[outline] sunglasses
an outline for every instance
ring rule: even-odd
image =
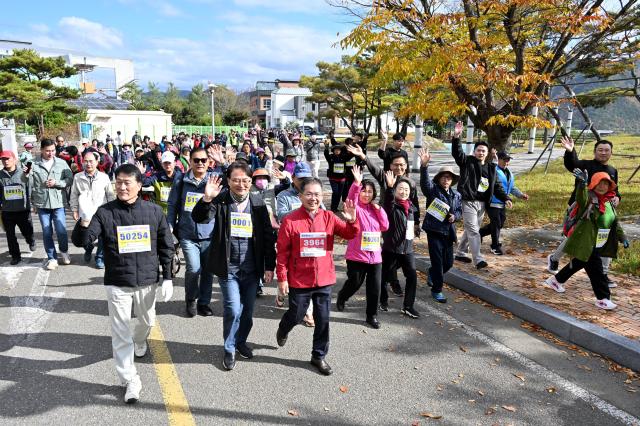
[[[190,159],[195,163],[200,163],[204,164],[208,162],[208,158],[194,158]]]

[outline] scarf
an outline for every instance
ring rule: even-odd
[[[234,191],[229,191],[230,194],[233,200],[236,204],[240,204],[246,200],[248,198],[249,194],[250,193],[248,193],[243,196],[238,195],[233,192]]]
[[[616,196],[615,192],[611,191],[608,192],[604,194],[599,194],[594,191],[594,194],[597,196],[598,200],[598,208],[600,212],[601,213],[605,213],[606,208],[605,203],[609,201],[614,197]]]
[[[407,216],[409,215],[409,210],[411,202],[409,199],[404,200],[396,199],[396,202],[402,207],[404,211]]]

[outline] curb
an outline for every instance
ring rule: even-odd
[[[579,320],[565,313],[540,303],[535,302],[523,296],[501,288],[492,286],[485,281],[470,274],[452,268],[445,276],[446,283],[456,288],[490,303],[499,308],[507,310],[522,319],[535,324],[570,342],[596,353],[607,357],[621,365],[636,371],[640,371],[640,341],[633,340],[586,321]],[[416,267],[425,271],[431,265],[424,257],[416,257]]]

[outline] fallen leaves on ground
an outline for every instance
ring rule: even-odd
[[[466,347],[462,346],[459,347],[459,348],[461,351],[466,353],[467,351],[468,353],[468,349]]]
[[[525,382],[525,378],[523,374],[521,373],[512,373],[514,377],[515,377],[522,381],[523,382]]]
[[[442,419],[443,416],[441,415],[434,414],[430,412],[421,412],[420,415],[422,417],[438,420],[438,419]]]
[[[294,409],[291,409],[287,411],[288,415],[295,417],[299,416],[299,412],[298,411]]]
[[[482,390],[478,390],[477,392],[480,396],[484,396],[485,394]]]
[[[555,393],[557,391],[555,387],[551,386],[547,388],[546,387],[546,391],[549,393]]]
[[[517,409],[513,406],[507,405],[502,405],[502,408],[507,411],[511,412],[515,412],[516,410]]]
[[[485,411],[485,415],[492,415],[496,413],[496,411],[497,407],[488,407]]]
[[[340,392],[343,393],[347,393],[349,390],[350,389],[346,386],[343,385],[339,387]]]

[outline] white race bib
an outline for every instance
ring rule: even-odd
[[[427,213],[434,217],[439,221],[443,222],[449,212],[450,206],[439,199],[435,197],[434,199],[427,209]]]
[[[300,257],[322,257],[326,256],[326,244],[327,236],[326,232],[310,232],[306,233],[300,233]]]
[[[345,169],[345,164],[343,163],[334,163],[333,166],[333,172],[337,174],[343,174]]]
[[[15,200],[20,200],[24,199],[24,191],[22,186],[17,185],[15,186],[4,186],[4,198],[6,201]]]
[[[346,162],[346,166],[348,167],[352,167],[354,166],[356,161],[355,158],[352,159]]]
[[[231,212],[231,231],[230,235],[233,237],[247,238],[251,238],[253,231],[251,214],[247,213]]]
[[[192,212],[194,207],[197,203],[203,196],[205,194],[193,192],[187,192],[184,204],[184,211],[187,212]]]
[[[606,243],[609,237],[610,229],[598,229],[596,243],[596,248],[603,248]]]
[[[381,232],[375,232],[363,231],[361,239],[361,251],[377,252],[381,251]]]
[[[121,254],[128,253],[147,252],[151,252],[150,225],[133,225],[131,226],[117,226],[118,248],[118,252]]]
[[[406,238],[408,240],[413,240],[415,236],[414,231],[414,222],[413,220],[409,220],[407,221]]]
[[[164,187],[160,187],[160,201],[163,202],[167,202],[168,200],[171,189],[171,187],[166,187],[162,186]]]
[[[478,192],[482,193],[486,192],[489,187],[489,183],[488,178],[482,176],[478,187]]]

